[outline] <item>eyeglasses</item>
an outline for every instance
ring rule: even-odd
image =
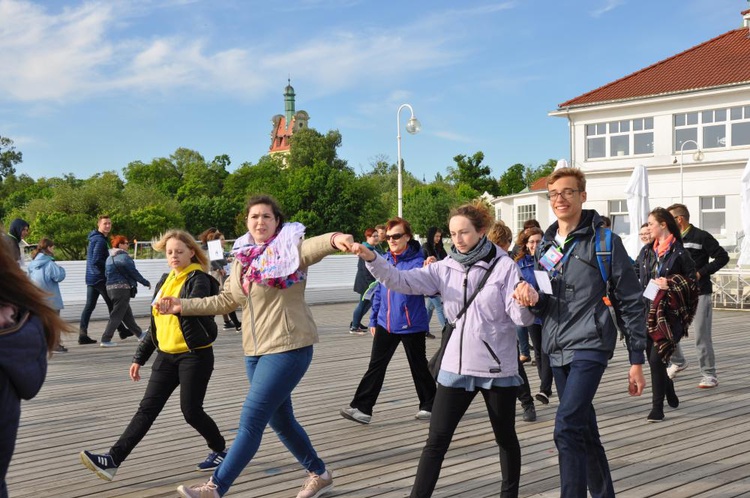
[[[397,233],[393,234],[386,234],[385,236],[385,240],[389,240],[393,239],[395,241],[399,240],[406,234],[404,233]]]
[[[576,192],[580,192],[580,190],[576,190],[568,188],[564,188],[561,192],[551,191],[546,194],[547,199],[552,201],[557,200],[558,196],[562,196],[564,200],[565,199],[571,199]]]

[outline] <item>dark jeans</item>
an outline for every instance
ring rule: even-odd
[[[210,449],[217,452],[224,451],[227,446],[215,422],[203,409],[203,402],[214,365],[214,350],[210,347],[179,354],[170,354],[159,351],[153,364],[151,376],[137,412],[119,439],[110,450],[110,454],[117,465],[121,464],[146,434],[175,389],[180,385],[180,406],[186,422],[197,430],[205,439]]]
[[[349,327],[358,327],[365,314],[370,309],[372,304],[371,300],[367,299],[362,299],[362,296],[360,296],[360,300],[354,310],[353,315],[352,321]]]
[[[106,326],[101,339],[102,342],[109,342],[112,340],[115,330],[123,323],[136,337],[141,338],[142,330],[136,322],[129,304],[131,298],[129,288],[116,288],[107,290],[107,292],[112,304],[109,320]]]
[[[533,398],[531,394],[530,386],[526,372],[523,364],[519,357],[518,362],[518,368],[519,374],[523,381],[523,385],[518,386],[517,395],[522,407],[533,406]],[[520,354],[519,346],[517,343],[517,350]]]
[[[587,485],[592,498],[614,498],[615,494],[606,455],[600,440],[594,407],[592,403],[606,366],[597,362],[585,360],[574,360],[570,364],[560,367],[552,367],[559,399],[559,404],[555,419],[554,438],[558,451],[561,487],[561,498],[587,498]]]
[[[94,286],[90,285],[87,285],[86,303],[82,312],[79,325],[80,335],[86,336],[91,316],[97,304],[98,296],[102,296],[107,306],[110,313],[112,312],[112,303],[107,292],[105,283],[103,282]],[[122,325],[117,329],[122,332],[127,332],[127,328]]]
[[[535,362],[540,380],[540,391],[549,397],[552,392],[552,379],[553,379],[549,356],[542,351],[542,326],[538,324],[528,326],[529,335],[533,346]]]
[[[652,407],[663,410],[664,399],[668,392],[674,393],[674,382],[668,377],[667,370],[667,364],[664,363],[658,353],[653,341],[650,336],[647,336],[647,346],[646,351],[649,364],[652,387]],[[676,336],[677,343],[679,344],[680,336]]]
[[[373,342],[368,369],[361,380],[350,406],[368,415],[372,415],[372,410],[382,388],[388,365],[399,343],[403,344],[418,397],[420,410],[432,411],[432,407],[436,391],[435,381],[428,369],[426,355],[426,332],[422,332],[407,334],[391,334],[383,327],[377,326]]]
[[[479,391],[483,396],[498,447],[502,477],[501,498],[514,498],[518,496],[521,467],[521,454],[519,442],[515,430],[515,402],[517,395],[517,387],[494,387],[488,390],[467,391],[462,388],[452,388],[438,385],[429,428],[428,439],[421,455],[414,484],[410,498],[427,498],[431,496],[437,482],[443,461],[456,428],[461,419]]]

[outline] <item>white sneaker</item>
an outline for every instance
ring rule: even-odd
[[[106,342],[102,341],[101,343],[100,341],[100,347],[107,348],[115,347],[119,345],[118,344],[114,342],[110,341]]]
[[[714,388],[718,386],[718,379],[714,376],[703,376],[702,381],[698,384],[698,388]]]
[[[420,420],[430,420],[431,416],[431,412],[429,411],[424,410],[420,410],[415,414],[415,419]]]
[[[340,410],[341,416],[347,419],[363,424],[369,424],[371,420],[372,416],[365,414],[359,410],[351,407],[345,408]]]
[[[667,367],[667,374],[670,379],[674,379],[677,375],[680,372],[684,370],[688,367],[688,362],[686,362],[682,365],[679,365],[672,363]]]
[[[297,498],[317,498],[329,491],[333,490],[333,480],[331,470],[323,473],[328,474],[327,478],[322,475],[317,475],[312,472],[308,472],[309,477],[304,481],[302,488],[297,495]]]

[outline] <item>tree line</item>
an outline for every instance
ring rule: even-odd
[[[113,232],[138,240],[151,240],[170,228],[182,228],[196,235],[211,226],[218,227],[230,239],[246,232],[243,209],[249,195],[260,193],[270,194],[278,199],[289,219],[303,223],[309,236],[336,230],[361,235],[365,228],[378,224],[397,214],[397,167],[384,156],[375,157],[368,171],[358,174],[337,154],[343,137],[336,129],[323,134],[310,127],[296,132],[290,142],[290,153],[285,156],[264,155],[254,164],[247,161],[230,173],[230,157],[224,154],[207,161],[198,151],[181,147],[168,157],[157,158],[148,163],[133,161],[123,168],[121,177],[116,171],[106,171],[82,180],[69,173],[60,177],[34,179],[25,174],[17,175],[15,167],[24,159],[10,138],[0,137],[0,217],[7,227],[13,218],[22,218],[30,224],[30,242],[46,236],[55,241],[58,258],[72,260],[85,259],[88,233],[95,227],[98,214],[109,214],[113,222]],[[488,192],[493,195],[506,195],[519,192],[554,169],[554,159],[536,167],[514,164],[498,179],[492,178],[490,166],[483,164],[484,154],[480,151],[470,156],[456,155],[444,178],[439,172],[431,182],[421,181],[403,168],[403,211],[416,233],[426,233],[430,226],[445,228],[450,208]]]

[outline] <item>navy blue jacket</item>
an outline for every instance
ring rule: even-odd
[[[129,256],[127,252],[121,249],[113,249],[110,256],[106,260],[106,282],[108,286],[123,283],[127,283],[132,287],[136,287],[138,282],[147,287],[150,287],[150,282],[142,276],[135,266],[133,259]]]
[[[373,294],[372,301],[372,309],[369,326],[374,327],[378,325],[395,334],[404,334],[429,331],[429,324],[424,297],[420,295],[406,295],[390,290],[380,283]],[[385,256],[386,260],[400,270],[406,270],[423,267],[424,259],[419,242],[411,239],[407,248],[401,255],[395,256],[389,251]]]
[[[92,230],[88,236],[88,241],[85,279],[86,285],[95,286],[95,285],[106,284],[105,269],[105,263],[108,256],[109,245],[104,235],[97,230]]]

